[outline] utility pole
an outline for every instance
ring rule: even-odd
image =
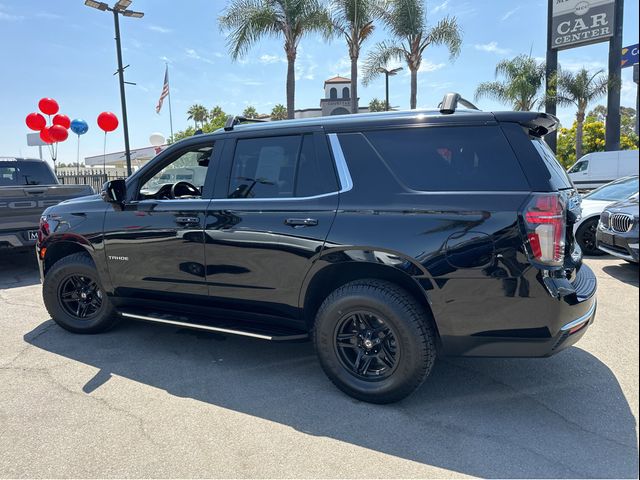
[[[547,31],[546,71],[545,98],[545,112],[549,114],[556,115],[556,103],[557,105],[556,95],[549,96],[548,93],[556,88],[552,83],[552,79],[554,78],[557,71],[558,63],[558,53],[556,49],[552,48],[552,7],[555,0],[548,0]],[[545,141],[555,154],[557,145],[557,130],[554,130],[553,132],[545,136]]]
[[[124,69],[122,62],[122,58],[119,23],[119,12],[115,9],[113,9],[115,32],[115,36],[117,55],[119,83],[121,102],[124,135],[125,155],[128,176],[132,175],[131,158],[129,139],[128,124],[125,92]]]
[[[607,112],[605,129],[605,151],[611,151],[620,150],[620,126],[621,128],[620,109],[621,73],[622,46],[624,0],[616,0],[615,5],[614,32],[609,44],[608,80],[609,80],[607,104]]]

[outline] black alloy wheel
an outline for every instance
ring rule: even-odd
[[[382,380],[392,375],[397,365],[400,353],[394,333],[381,316],[367,311],[361,310],[346,314],[338,321],[334,338],[334,348],[341,363],[350,373],[361,379],[369,381]]]
[[[85,276],[73,274],[61,281],[58,294],[60,302],[66,313],[78,319],[88,319],[94,316],[100,309],[103,299],[103,295],[99,287],[95,281]]]

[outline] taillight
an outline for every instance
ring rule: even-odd
[[[552,266],[562,265],[564,260],[566,225],[566,210],[562,197],[557,193],[539,193],[532,196],[525,209],[524,216],[524,221],[531,255],[535,261]]]
[[[44,238],[50,234],[50,229],[48,221],[46,216],[41,216],[40,221],[38,233],[38,242],[42,242]]]

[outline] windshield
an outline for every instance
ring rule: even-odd
[[[584,198],[591,200],[614,201],[618,201],[626,199],[639,192],[639,182],[638,177],[628,177],[610,183],[598,188],[585,196]]]

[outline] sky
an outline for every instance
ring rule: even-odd
[[[166,100],[160,115],[154,112],[162,87],[166,62],[169,66],[174,131],[183,129],[189,125],[186,112],[191,104],[200,103],[210,108],[219,104],[226,113],[239,114],[250,104],[261,113],[269,113],[275,104],[286,104],[285,88],[286,64],[281,40],[268,38],[255,45],[241,61],[232,61],[228,53],[225,34],[219,30],[217,19],[228,2],[223,0],[135,0],[129,8],[146,13],[142,19],[121,18],[120,24],[126,80],[137,83],[126,87],[131,149],[149,146],[149,135],[157,131],[169,136],[169,118]],[[104,153],[104,136],[95,121],[101,111],[112,111],[121,117],[112,14],[86,7],[83,0],[0,0],[0,156],[38,156],[38,148],[26,146],[25,116],[36,109],[41,97],[54,97],[60,105],[60,112],[72,118],[84,118],[89,124],[89,132],[80,138],[80,158]],[[470,100],[479,82],[493,80],[495,66],[500,60],[524,53],[543,59],[546,51],[546,0],[426,0],[428,24],[433,24],[446,15],[456,16],[463,31],[463,43],[461,55],[452,62],[445,47],[428,47],[418,77],[418,107],[435,107],[446,92],[457,91]],[[313,33],[303,39],[299,48],[296,72],[296,108],[318,108],[325,80],[336,75],[349,76],[350,68],[346,45],[340,38],[327,42]],[[608,42],[559,52],[559,63],[563,69],[607,69]],[[403,110],[409,107],[409,77],[406,70],[390,80],[390,103]],[[638,43],[638,1],[627,0],[625,4],[623,46]],[[621,104],[635,107],[636,85],[632,79],[632,67],[623,70]],[[379,78],[366,87],[359,85],[360,105],[367,105],[371,98],[384,98],[384,78]],[[77,139],[72,135],[58,148],[58,162],[76,162]],[[123,130],[119,128],[107,137],[107,153],[124,149]],[[380,25],[364,46],[363,57],[378,42],[388,38],[388,32]],[[505,110],[508,106],[481,99],[477,104],[482,110]],[[563,124],[570,125],[576,112],[570,109],[562,109],[557,113]]]

